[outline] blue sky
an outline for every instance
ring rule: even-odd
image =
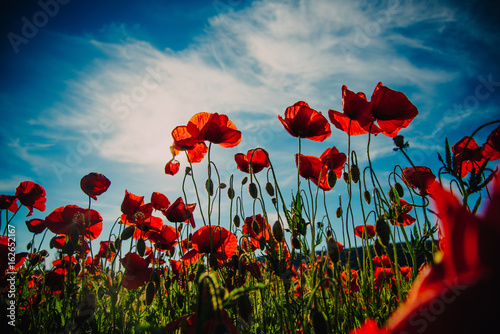
[[[33,180],[47,190],[47,211],[34,213],[34,217],[43,218],[60,205],[75,204],[85,207],[88,200],[79,187],[80,178],[92,171],[104,173],[112,182],[110,189],[91,205],[103,215],[105,226],[110,226],[120,214],[120,205],[126,189],[149,200],[152,191],[164,192],[172,201],[181,195],[181,173],[175,177],[165,175],[162,168],[170,158],[171,130],[177,125],[185,124],[191,116],[200,111],[225,113],[243,133],[242,143],[234,149],[214,148],[213,156],[224,181],[234,172],[236,183],[244,176],[235,169],[233,154],[259,146],[268,150],[285,193],[290,193],[295,181],[293,155],[297,149],[296,140],[288,135],[277,118],[287,107],[302,99],[326,115],[329,109],[341,110],[341,88],[344,83],[350,90],[365,92],[369,98],[379,80],[390,88],[404,92],[419,110],[419,114],[409,127],[400,132],[410,143],[410,154],[416,164],[439,168],[436,151],[443,152],[445,136],[454,143],[483,123],[500,118],[500,41],[498,9],[491,1],[422,1],[259,1],[227,0],[203,1],[41,1],[4,1],[1,6],[0,87],[0,147],[2,158],[0,169],[0,193],[13,194],[20,181]],[[375,165],[384,179],[395,164],[408,165],[392,148],[392,139],[380,135],[373,140],[371,150]],[[303,154],[318,155],[326,148],[335,145],[344,153],[347,149],[347,136],[332,126],[332,136],[322,143],[304,141]],[[366,165],[366,135],[352,139],[362,166]],[[24,211],[15,218],[21,246],[29,240],[24,224]],[[196,172],[200,186],[206,177],[206,161]],[[335,211],[340,191],[333,190],[329,198]],[[492,128],[480,132],[477,140],[480,146]],[[188,197],[194,202],[192,186],[188,184]]]

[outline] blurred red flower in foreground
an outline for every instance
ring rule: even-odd
[[[239,332],[229,316],[226,311],[222,310],[220,317],[220,321],[218,321],[216,316],[213,316],[206,321],[204,325],[199,327],[203,330],[203,333],[228,333],[227,330],[228,330],[230,334],[236,334]],[[196,325],[199,320],[196,312],[181,317],[180,318],[169,323],[165,326],[165,330],[170,333],[177,332],[179,328],[182,328],[181,332],[188,334],[194,334]],[[220,327],[222,323],[225,326]]]
[[[82,178],[80,183],[82,191],[90,197],[95,200],[97,200],[97,196],[101,195],[103,193],[108,189],[111,183],[109,179],[107,179],[104,175],[99,173],[92,172]]]
[[[41,211],[45,211],[46,195],[44,188],[37,184],[31,181],[25,181],[20,183],[16,190],[15,196],[19,199],[20,203],[26,207],[30,210],[27,216],[31,216],[34,208]]]
[[[374,91],[371,97],[371,101],[368,102],[364,93],[359,93],[355,94],[344,85],[342,91],[343,113],[333,110],[329,110],[329,116],[332,123],[339,129],[351,135],[360,135],[370,132],[375,135],[381,132],[385,135],[391,137],[395,137],[401,129],[408,126],[418,113],[418,109],[411,103],[404,93],[390,89],[379,82]],[[377,120],[377,126],[373,123]]]
[[[238,169],[246,173],[250,173],[250,169],[254,173],[258,173],[264,168],[269,167],[269,161],[266,153],[263,149],[255,148],[257,149],[252,149],[248,151],[246,155],[242,153],[235,154],[235,160]]]
[[[491,132],[491,133],[488,137],[486,142],[483,144],[482,149],[482,154],[484,158],[489,159],[491,160],[489,161],[499,160],[500,158],[500,126]]]
[[[425,195],[429,194],[429,191],[432,185],[434,184],[436,177],[432,172],[430,168],[422,166],[416,166],[416,169],[412,167],[403,169],[402,175],[405,183],[410,187],[414,189],[419,189],[421,194]],[[420,180],[422,183],[421,185]]]
[[[308,103],[300,101],[289,107],[285,110],[285,118],[283,119],[280,114],[278,117],[281,122],[287,131],[294,137],[307,138],[319,142],[323,141],[331,135],[330,125],[327,119],[321,113],[309,107]]]
[[[187,263],[195,263],[202,254],[214,254],[219,261],[227,261],[230,257],[236,253],[237,243],[237,238],[233,233],[222,227],[218,226],[203,226],[193,233],[191,240],[193,249],[186,253],[181,259]]]
[[[443,236],[441,256],[436,256],[436,264],[425,268],[415,282],[406,300],[392,315],[384,328],[379,330],[374,321],[370,319],[360,328],[350,333],[492,333],[498,331],[497,310],[493,303],[500,299],[500,287],[498,283],[500,276],[500,226],[500,176],[496,175],[491,200],[483,216],[477,216],[469,212],[454,195],[444,190],[436,183],[432,190],[436,208],[441,222],[441,231]]]
[[[102,218],[98,212],[92,209],[86,209],[73,205],[69,205],[57,208],[45,218],[45,226],[51,231],[56,234],[65,235],[70,235],[73,228],[77,228],[80,235],[82,235],[86,238],[90,238],[91,241],[95,239],[102,233]]]

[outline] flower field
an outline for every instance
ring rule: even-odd
[[[4,327],[15,333],[404,333],[495,333],[500,296],[500,181],[495,162],[500,159],[500,120],[488,122],[456,143],[444,143],[445,151],[437,153],[442,166],[439,170],[414,165],[407,153],[410,144],[398,133],[418,116],[418,108],[402,93],[378,83],[369,99],[342,86],[342,111],[330,110],[326,116],[300,101],[287,108],[275,123],[284,128],[283,135],[297,137],[296,166],[288,166],[295,179],[293,189],[280,187],[272,156],[262,147],[234,155],[239,174],[222,180],[211,147],[234,148],[241,142],[242,134],[226,115],[202,112],[172,131],[171,160],[165,163],[165,178],[182,178],[182,190],[176,193],[125,194],[115,222],[106,222],[91,205],[111,186],[112,180],[94,171],[81,178],[81,189],[88,198],[88,208],[69,204],[36,219],[31,216],[45,211],[46,195],[43,185],[25,180],[10,194],[0,195],[0,280]],[[373,136],[385,136],[392,149],[405,158],[407,166],[394,166],[386,180],[379,177],[371,162],[370,143]],[[329,142],[333,130],[348,138],[348,147],[329,146],[320,156],[309,155],[303,148],[302,142]],[[25,223],[33,236],[25,252],[10,235],[16,225]],[[342,191],[348,194],[338,203],[326,202],[324,193]],[[351,147],[352,136],[366,137],[366,147]],[[206,173],[195,174],[193,164],[206,164]],[[480,132],[489,136],[480,146],[474,138]],[[176,156],[185,155],[189,164],[182,167]],[[103,224],[112,225],[110,235],[103,235]],[[57,261],[48,261],[49,251],[57,254]],[[50,240],[50,250],[41,248],[44,240]],[[366,157],[366,165],[357,164],[360,156]],[[195,196],[187,196],[187,190],[194,190]]]

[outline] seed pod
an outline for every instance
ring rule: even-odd
[[[127,240],[132,237],[135,231],[135,225],[130,225],[122,231],[121,236],[121,240]]]
[[[273,197],[271,200],[274,206],[275,204],[275,207],[277,203],[277,199]]]
[[[371,201],[371,196],[369,191],[367,190],[365,190],[363,194],[365,200],[368,205],[370,205]]]
[[[155,284],[151,281],[150,281],[147,286],[146,291],[146,305],[151,305],[152,302],[154,298],[156,291]]]
[[[332,268],[328,266],[326,269],[327,276],[331,279],[333,279],[333,275],[334,275]]]
[[[218,260],[215,254],[211,253],[209,257],[209,263],[210,267],[214,270],[217,270],[219,267]]]
[[[327,175],[327,180],[328,184],[332,189],[335,185],[337,180],[337,176],[335,172],[331,170],[330,170]]]
[[[340,257],[340,254],[337,242],[332,238],[328,238],[327,241],[327,248],[328,254],[333,263],[335,264],[339,261]]]
[[[207,179],[205,183],[205,189],[206,189],[208,194],[210,195],[208,196],[213,196],[214,191],[213,182],[211,179]]]
[[[358,182],[360,177],[360,173],[359,169],[357,165],[352,165],[350,169],[351,177],[351,178],[354,183],[356,183]]]
[[[403,149],[404,147],[404,136],[398,135],[393,138],[394,143],[398,148]]]
[[[344,172],[343,175],[344,180],[346,184],[349,184],[350,181],[349,174],[350,173]]]
[[[77,247],[79,242],[80,236],[78,229],[75,227],[71,230],[70,235],[70,239],[72,244],[76,247]]]
[[[336,217],[339,218],[342,216],[343,212],[342,207],[339,206],[336,211]]]
[[[191,173],[191,168],[190,167],[186,167],[185,169],[185,173],[186,175],[190,175]]]
[[[325,334],[330,333],[326,319],[322,312],[320,312],[314,308],[314,309],[311,310],[310,314],[310,318],[313,326],[314,332],[314,333],[319,334]]]
[[[259,244],[260,250],[264,250],[266,245],[266,241],[265,237],[261,237],[259,240]]]
[[[267,182],[266,185],[266,190],[269,195],[269,196],[273,197],[274,195],[275,194],[273,185],[269,182]]]
[[[180,223],[177,227],[177,231],[180,233],[182,231],[183,227],[182,223],[181,225]]]
[[[220,183],[219,187],[220,189],[224,189],[228,186],[224,183]]]
[[[252,223],[252,229],[257,236],[260,232],[260,228],[258,222],[255,220],[253,220]]]
[[[139,238],[141,239],[138,239],[136,247],[137,247],[138,254],[142,257],[144,256],[146,247],[145,242],[143,238]]]
[[[376,233],[377,233],[379,242],[384,246],[388,246],[390,238],[390,228],[386,220],[382,218],[378,219],[375,225]]]
[[[283,229],[280,222],[278,221],[276,221],[273,226],[272,231],[273,229],[273,235],[277,242],[283,242],[284,238],[284,234]]]
[[[229,187],[227,191],[228,198],[231,200],[234,199],[235,193],[233,188],[231,187]]]
[[[158,273],[156,272],[158,271],[152,271],[152,273],[150,279],[151,281],[155,283],[155,286],[159,286],[160,284],[160,277]]]
[[[299,239],[297,237],[293,236],[291,239],[291,243],[293,248],[298,249],[302,248],[301,247],[301,243]]]
[[[252,312],[252,307],[250,299],[248,295],[249,294],[242,294],[238,299],[238,313],[245,323],[248,323],[250,319]]]
[[[382,256],[384,253],[384,249],[382,245],[378,239],[377,240],[374,244],[374,250],[376,255],[378,256]]]
[[[391,202],[395,202],[396,198],[395,200],[394,188],[392,188],[388,191],[388,195]]]
[[[240,217],[237,215],[235,215],[233,219],[233,221],[234,225],[238,228],[240,225]]]
[[[404,196],[404,190],[401,184],[397,182],[396,182],[394,187],[396,190],[400,198]]]
[[[256,184],[252,182],[253,183],[250,183],[248,188],[250,196],[255,199],[258,197],[258,190]]]
[[[117,251],[113,242],[109,242],[109,248],[112,253],[116,253]]]
[[[333,235],[333,233],[331,229],[329,228],[327,228],[326,233],[327,238],[331,238]]]
[[[121,249],[121,238],[119,237],[117,238],[116,239],[114,243],[114,246],[117,252],[118,251]]]
[[[248,179],[249,178],[245,176],[242,180],[241,183],[243,185],[245,185],[247,183]]]
[[[81,270],[81,265],[79,261],[74,267],[75,268],[73,268],[76,275],[78,275],[79,274]]]

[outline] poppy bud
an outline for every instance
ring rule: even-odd
[[[177,231],[180,233],[182,231],[183,227],[182,223],[181,225],[180,223],[177,227]]]
[[[349,184],[349,174],[346,172],[344,172],[343,175],[344,180],[346,184]]]
[[[252,225],[252,229],[257,236],[260,232],[260,228],[258,222],[255,220],[253,220]]]
[[[331,279],[333,279],[333,274],[334,276],[332,268],[328,266],[326,270],[327,276]]]
[[[394,187],[396,190],[400,198],[404,196],[404,190],[401,184],[397,182],[396,182]]]
[[[275,207],[277,203],[277,199],[273,197],[271,200],[274,206],[275,204]]]
[[[274,189],[273,185],[269,182],[267,182],[266,185],[266,190],[269,195],[269,196],[273,197],[274,195]]]
[[[330,333],[329,329],[328,328],[328,324],[325,317],[322,312],[320,312],[316,309],[312,309],[310,313],[310,319],[312,323],[314,331],[314,333],[319,334],[325,334]]]
[[[211,179],[207,179],[205,183],[205,189],[206,189],[208,194],[210,195],[208,196],[213,196],[214,190],[213,185],[213,181]]]
[[[74,267],[75,268],[73,268],[76,275],[78,275],[79,274],[81,270],[81,265],[79,261]]]
[[[283,229],[280,222],[278,221],[276,221],[273,226],[273,230],[272,228],[274,238],[279,242],[283,242],[284,238],[284,234]]]
[[[155,284],[151,281],[150,281],[147,286],[146,291],[146,305],[151,305],[152,302],[154,298],[156,291]]]
[[[239,228],[240,224],[240,217],[237,215],[235,215],[233,219],[233,222],[236,227]]]
[[[248,179],[249,178],[245,176],[242,180],[241,183],[243,185],[245,185],[247,183]]]
[[[375,255],[376,254],[378,256],[382,256],[384,253],[384,249],[380,242],[378,241],[377,240],[374,244]]]
[[[299,239],[297,237],[293,236],[291,239],[291,243],[293,248],[298,249],[302,248],[301,247],[301,243]]]
[[[114,243],[114,246],[117,252],[118,251],[121,249],[121,238],[119,237],[117,238],[116,239]]]
[[[388,191],[388,195],[391,202],[395,202],[396,201],[395,196],[394,189],[392,188]]]
[[[225,189],[227,185],[224,183],[220,183],[219,188],[221,189]]]
[[[75,247],[77,247],[79,242],[80,236],[78,229],[75,227],[71,230],[70,235],[70,239],[72,243]]]
[[[250,299],[248,295],[246,294],[242,294],[238,299],[238,313],[241,318],[247,323],[249,322],[252,312],[252,307]]]
[[[365,200],[368,205],[370,205],[371,201],[371,196],[369,191],[367,190],[365,190],[363,195]]]
[[[187,175],[191,175],[191,168],[190,167],[186,167],[185,170],[185,174]]]
[[[337,179],[336,173],[332,170],[330,170],[327,175],[327,180],[328,184],[332,189],[335,186]]]
[[[340,254],[337,242],[332,238],[328,238],[327,241],[327,248],[328,254],[330,258],[334,264],[338,262],[340,258]]]
[[[399,148],[403,148],[404,146],[404,136],[398,135],[393,138],[394,144]]]
[[[143,257],[145,253],[145,249],[146,247],[144,239],[140,238],[141,239],[138,239],[136,247],[139,255],[142,257]]]
[[[150,279],[151,281],[155,283],[155,286],[159,286],[160,284],[160,277],[157,271],[152,271],[152,273]]]
[[[130,225],[122,231],[121,236],[121,240],[127,240],[132,237],[135,231],[135,225]]]
[[[231,187],[229,187],[227,191],[228,198],[231,200],[234,199],[235,193],[233,188]]]
[[[255,199],[258,197],[258,190],[256,184],[252,182],[253,183],[250,183],[248,188],[250,196]]]
[[[50,254],[46,251],[48,250],[42,249],[44,250],[40,250],[39,255],[43,257],[46,257]]]
[[[339,206],[336,211],[336,217],[339,218],[342,216],[343,212],[342,207]]]
[[[378,219],[375,225],[376,233],[377,233],[379,242],[384,246],[388,246],[390,238],[390,228],[386,220],[382,218]]]
[[[219,268],[218,261],[218,260],[215,254],[213,253],[212,252],[209,256],[209,264],[210,266],[213,270],[217,270]]]
[[[261,250],[264,250],[266,245],[266,241],[265,237],[261,237],[259,240],[259,245]]]
[[[352,165],[350,169],[351,178],[354,183],[356,183],[358,182],[360,177],[360,173],[359,169],[357,165]]]

